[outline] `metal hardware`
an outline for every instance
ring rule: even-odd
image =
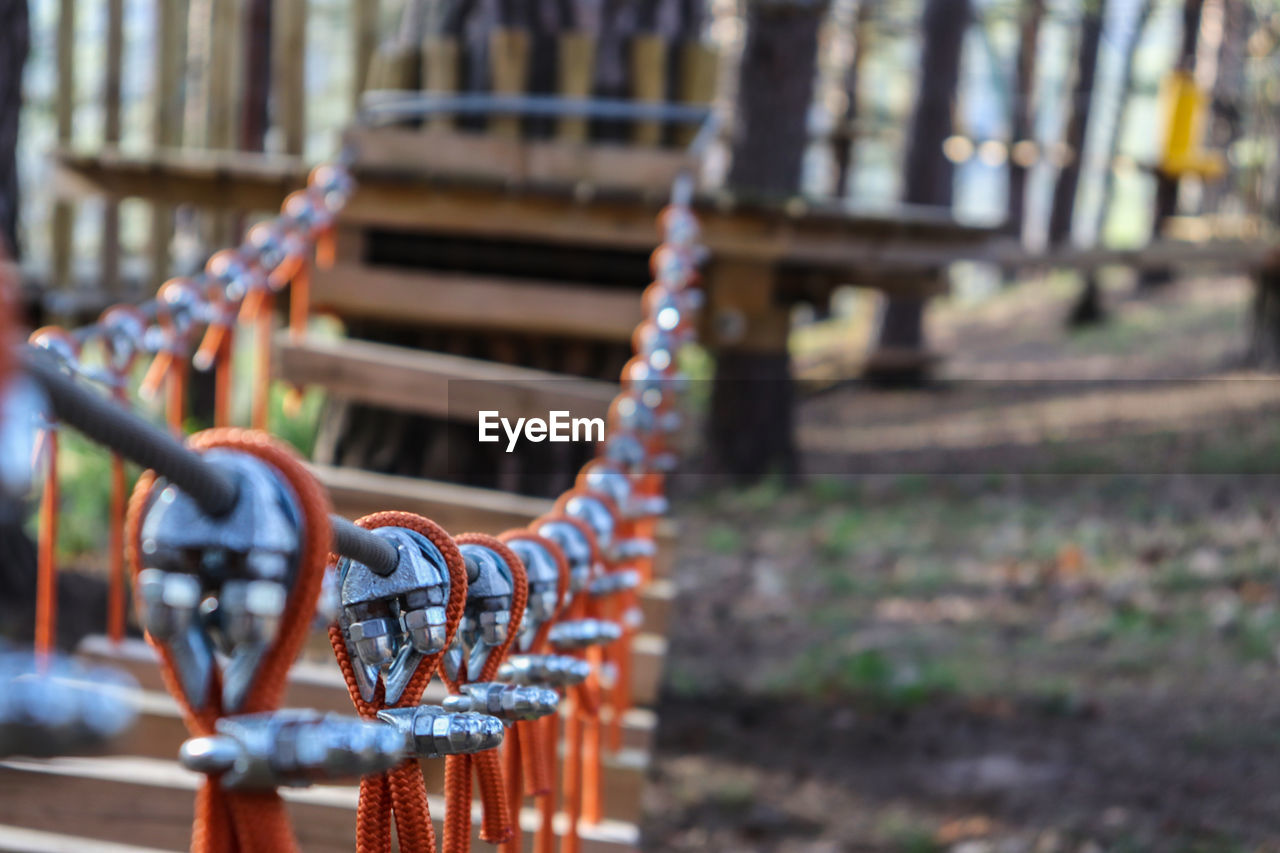
[[[450,589],[449,571],[443,555],[430,539],[415,531],[398,527],[381,527],[371,532],[394,545],[398,556],[396,569],[388,575],[379,574],[364,564],[346,557],[338,563],[341,607],[340,623],[361,696],[368,702],[373,699],[379,676],[385,674],[385,697],[388,704],[397,701],[423,658],[441,651],[447,641],[446,608]]]
[[[560,698],[556,692],[543,687],[491,682],[477,682],[463,685],[460,694],[447,696],[442,705],[445,709],[454,712],[474,712],[493,716],[507,723],[539,719],[555,712]]]
[[[499,668],[497,677],[502,681],[514,684],[541,685],[552,687],[565,687],[580,684],[590,675],[591,667],[588,662],[571,656],[551,654],[517,655],[509,657]]]
[[[133,725],[137,719],[136,683],[124,672],[104,667],[87,667],[72,659],[56,656],[40,660],[30,653],[0,654],[0,756],[15,755],[45,757],[98,751]]]
[[[356,777],[388,770],[403,760],[407,753],[406,739],[395,727],[336,714],[305,710],[288,709],[274,712],[219,718],[216,723],[217,734],[186,740],[178,753],[183,766],[197,772],[220,775],[219,784],[227,790],[269,790],[280,786],[301,787],[320,782]]]
[[[511,620],[512,597],[514,593],[514,579],[511,569],[498,553],[487,547],[477,544],[461,544],[460,548],[468,574],[467,598],[461,622],[453,644],[446,653],[443,661],[446,673],[450,679],[457,679],[465,656],[467,674],[474,675],[479,673],[492,648],[501,645],[507,638]]]
[[[141,525],[140,550],[144,568],[136,584],[142,626],[173,652],[185,695],[195,708],[205,705],[216,650],[230,658],[223,679],[223,708],[233,713],[241,706],[262,657],[276,635],[288,595],[296,576],[302,519],[297,499],[280,475],[266,463],[247,453],[217,448],[204,453],[203,462],[221,468],[235,483],[236,499],[230,511],[219,517],[208,515],[190,495],[171,484],[160,482]]]
[[[564,650],[579,650],[594,646],[605,645],[620,639],[623,630],[616,623],[597,619],[582,619],[557,623],[551,629],[547,638],[553,647]]]
[[[501,745],[504,735],[504,726],[501,720],[484,714],[474,713],[455,713],[435,705],[421,705],[405,708],[390,708],[378,712],[378,719],[392,726],[400,735],[410,753],[418,758],[439,758],[451,755],[470,754],[496,748]]]
[[[589,587],[589,593],[593,596],[602,597],[636,589],[640,586],[641,578],[639,572],[633,569],[623,569],[606,573],[595,579]]]
[[[575,494],[564,503],[564,511],[566,515],[584,521],[593,530],[597,546],[607,559],[613,559],[614,536],[616,524],[615,514],[599,497],[591,494]]]
[[[550,520],[538,525],[535,532],[555,542],[563,551],[569,563],[570,576],[569,583],[569,592],[575,593],[585,589],[593,574],[593,545],[576,526],[564,520]]]
[[[530,539],[516,538],[506,543],[525,566],[528,583],[528,596],[525,613],[521,623],[520,639],[522,648],[529,642],[542,624],[554,617],[560,603],[557,599],[559,579],[558,564],[549,551],[539,543]]]

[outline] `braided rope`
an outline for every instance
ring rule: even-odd
[[[361,783],[357,819],[357,850],[361,853],[383,853],[390,850],[390,829],[393,816],[400,850],[404,853],[436,853],[435,829],[431,821],[422,771],[417,759],[410,758],[387,773],[365,776]],[[450,591],[446,611],[446,646],[453,641],[464,611],[467,592],[467,577],[462,555],[448,533],[436,523],[413,513],[388,511],[371,514],[355,521],[357,525],[369,530],[384,527],[403,527],[425,536],[439,549],[447,564],[450,577]],[[444,652],[422,658],[397,702],[386,704],[383,685],[379,682],[372,701],[363,700],[356,682],[353,665],[341,629],[335,625],[329,628],[329,639],[353,704],[361,717],[370,720],[376,719],[377,712],[388,707],[409,707],[419,704],[423,693],[438,667]],[[336,562],[338,556],[330,554],[330,563]]]
[[[305,640],[320,591],[330,536],[328,497],[291,449],[261,433],[237,429],[212,429],[191,436],[187,443],[197,451],[223,447],[254,455],[274,469],[297,497],[302,519],[297,575],[288,594],[279,629],[259,663],[243,704],[244,714],[276,710],[280,705],[289,669]],[[275,792],[224,791],[215,778],[208,778],[198,793],[192,843],[192,853],[263,853],[298,850],[282,801]],[[192,707],[181,686],[170,648],[147,634],[147,640],[157,652],[164,681],[181,708],[188,731],[197,736],[215,734],[217,720],[222,716],[220,674],[216,668],[211,674],[213,686],[205,707]],[[158,478],[149,470],[140,477],[129,503],[125,528],[126,556],[135,579],[142,569],[141,526]]]

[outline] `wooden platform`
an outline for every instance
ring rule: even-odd
[[[498,276],[480,276],[440,271],[429,271],[360,264],[352,260],[342,260],[332,269],[315,271],[312,281],[312,301],[317,310],[334,312],[345,318],[358,318],[450,328],[487,328],[504,331],[561,335],[589,339],[627,341],[642,318],[641,305],[634,292],[590,287],[575,283],[563,283]]]
[[[124,846],[125,850],[145,849],[179,851],[189,848],[194,793],[202,778],[172,762],[140,757],[66,758],[43,761],[16,760],[0,762],[0,844],[4,844],[6,832],[22,837],[15,827],[44,834],[35,840],[48,842],[68,827],[76,827],[75,841],[83,845],[63,849],[84,850],[96,849],[84,838]],[[299,790],[282,789],[301,849],[311,853],[350,853],[354,845],[355,810],[359,789],[353,786],[318,786]],[[614,853],[635,849],[639,838],[636,826],[606,819],[597,825],[580,825],[583,853]],[[529,833],[538,826],[538,814],[526,808],[519,817],[526,831],[526,849],[532,849]],[[443,812],[442,797],[428,797],[438,832]],[[562,832],[566,823],[562,814],[557,827]],[[478,827],[478,811],[473,811],[473,825]],[[42,848],[14,847],[23,850]]]
[[[296,342],[280,336],[272,363],[277,378],[299,385],[320,387],[343,400],[380,406],[395,410],[475,423],[479,411],[500,408],[503,418],[546,418],[552,410],[568,411],[572,417],[603,418],[619,389],[616,383],[576,378],[523,367],[356,340],[322,340],[312,337]]]

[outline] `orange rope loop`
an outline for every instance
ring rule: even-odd
[[[277,710],[281,702],[289,668],[303,645],[320,591],[330,536],[328,497],[293,451],[261,433],[236,429],[212,429],[191,436],[187,443],[197,451],[228,449],[251,455],[273,469],[294,496],[301,514],[300,536],[295,575],[289,588],[277,631],[258,662],[238,712],[255,713]],[[224,790],[213,776],[208,778],[198,793],[192,844],[193,853],[270,853],[298,850],[282,801],[273,791]],[[147,638],[159,656],[161,670],[168,688],[178,702],[189,731],[197,736],[214,734],[217,720],[224,715],[222,686],[223,674],[215,667],[209,675],[210,684],[204,702],[196,705],[188,696],[172,647],[148,633]],[[150,470],[139,479],[130,502],[126,523],[127,555],[135,580],[143,569],[142,529],[158,480]]]
[[[400,851],[404,853],[435,853],[436,845],[434,827],[430,818],[424,779],[417,759],[411,758],[389,772],[364,777],[361,782],[357,814],[356,847],[358,853],[388,853],[391,849],[391,828],[393,817]],[[462,618],[467,594],[467,574],[460,551],[444,529],[426,518],[408,512],[380,512],[357,520],[356,524],[367,529],[402,527],[423,535],[434,544],[446,561],[450,579],[449,597],[446,609],[446,645],[452,642]],[[367,720],[377,719],[377,711],[390,707],[403,708],[419,704],[425,688],[438,668],[443,652],[428,656],[421,660],[398,699],[389,705],[385,700],[384,684],[379,680],[373,699],[367,702],[361,695],[350,654],[341,628],[334,624],[329,629],[329,639],[358,715]],[[337,563],[337,555],[331,555],[330,564]]]
[[[511,814],[499,756],[494,749],[472,755],[447,756],[445,782],[446,814],[443,853],[469,853],[471,840],[470,809],[473,767],[480,791],[482,806],[481,840],[497,844],[508,841],[517,830],[513,823],[518,822],[518,810],[514,822]],[[498,538],[483,533],[464,533],[453,539],[459,546],[474,545],[489,549],[505,563],[512,576],[511,613],[505,640],[490,650],[480,670],[473,676],[467,671],[466,649],[455,680],[445,676],[446,683],[455,694],[465,683],[493,681],[501,664],[518,637],[528,598],[528,583],[525,567],[516,554]]]

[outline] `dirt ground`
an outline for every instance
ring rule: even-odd
[[[649,850],[882,851],[967,853],[1280,850],[1280,540],[1276,535],[1280,471],[1280,383],[1240,371],[1250,292],[1242,280],[1189,281],[1153,298],[1112,292],[1116,313],[1105,326],[1069,335],[1060,326],[1068,291],[1053,282],[1028,283],[976,308],[942,306],[930,317],[932,337],[950,357],[937,386],[894,393],[847,385],[806,400],[799,424],[807,477],[792,487],[777,482],[685,498],[677,604],[644,837]]]

